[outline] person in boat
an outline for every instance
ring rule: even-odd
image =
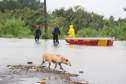
[[[54,28],[52,32],[53,38],[53,43],[55,44],[59,44],[59,40],[60,30],[58,26],[54,27]]]
[[[68,38],[74,38],[75,36],[75,30],[73,25],[70,25],[69,27],[68,34]]]
[[[36,27],[34,31],[34,34],[35,42],[38,43],[41,35],[41,31],[39,25],[36,25]]]

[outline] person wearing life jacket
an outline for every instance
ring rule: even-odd
[[[68,34],[68,38],[74,38],[75,37],[75,33],[74,26],[72,25],[69,26]]]

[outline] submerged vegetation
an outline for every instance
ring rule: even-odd
[[[122,19],[115,20],[113,16],[109,16],[111,17],[108,19],[106,19],[102,16],[92,12],[88,12],[83,8],[80,6],[75,6],[74,8],[70,8],[66,10],[63,8],[54,10],[53,12],[48,12],[48,32],[49,38],[52,38],[51,33],[53,27],[54,27],[57,23],[60,28],[61,32],[61,37],[59,38],[64,38],[67,33],[69,24],[71,23],[74,24],[76,32],[76,36],[81,37],[114,37],[115,39],[122,40],[126,40],[126,18]],[[37,24],[40,25],[42,31],[42,35],[44,38],[45,32],[44,34],[44,29],[43,25],[45,20],[44,17],[44,12],[43,3],[39,3],[41,2],[38,0],[1,0],[0,3],[0,37],[17,37],[22,38],[20,37],[25,37],[29,38],[33,36],[32,31],[33,33],[33,25]]]

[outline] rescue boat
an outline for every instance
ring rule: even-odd
[[[67,43],[72,44],[83,45],[96,46],[112,46],[113,44],[113,38],[93,38],[95,37],[91,38],[75,38],[75,33],[74,26],[72,24],[69,26],[68,35],[66,39],[65,39]]]
[[[113,38],[66,38],[65,41],[70,44],[83,45],[96,46],[112,46],[113,44]]]

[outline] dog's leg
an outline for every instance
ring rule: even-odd
[[[51,63],[50,61],[48,67],[49,69],[50,70]]]
[[[63,69],[61,63],[59,63],[60,69],[64,70]]]
[[[46,62],[43,60],[40,65],[41,66]]]
[[[57,63],[55,63],[54,71],[56,69],[57,65]]]

